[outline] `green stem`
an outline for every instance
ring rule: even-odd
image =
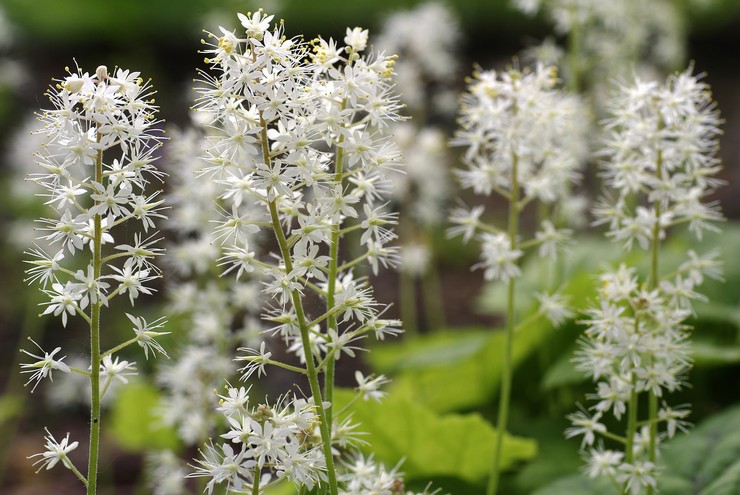
[[[97,297],[97,302],[91,304],[90,326],[91,366],[90,374],[91,396],[90,433],[87,482],[87,495],[97,495],[97,482],[101,416],[100,399],[100,363],[101,359],[100,346],[100,316],[102,303]],[[93,268],[93,278],[96,282],[100,280],[102,264],[101,260],[102,232],[102,221],[99,213],[94,218],[94,234],[92,242]],[[102,148],[98,153],[95,165],[95,179],[99,184],[103,183]],[[97,140],[100,141],[100,133]]]
[[[638,404],[638,395],[636,389],[636,376],[633,372],[631,382],[631,391],[628,406],[628,427],[625,450],[625,461],[630,464],[634,462],[634,438],[637,430]],[[627,486],[626,481],[623,487],[623,495],[629,495],[630,491]]]
[[[504,351],[497,425],[497,433],[494,448],[494,454],[490,472],[487,495],[493,495],[497,493],[500,475],[500,470],[503,439],[507,427],[510,403],[513,368],[513,344],[515,325],[515,299],[516,279],[512,277],[508,280],[506,321]],[[508,233],[511,250],[517,250],[518,224],[519,209],[517,204],[519,196],[518,165],[518,158],[517,154],[512,154],[511,189],[509,200]]]
[[[660,239],[660,217],[662,213],[660,199],[654,203],[654,210],[655,222],[653,226],[651,249],[650,288],[652,290],[656,289],[659,284],[659,261]],[[650,462],[654,465],[657,459],[658,415],[658,399],[654,392],[650,389],[648,393],[649,399],[648,411],[649,415],[649,442],[648,455]],[[658,147],[656,161],[656,176],[659,181],[662,180],[662,150]],[[648,484],[647,491],[647,495],[653,495],[653,487]],[[661,122],[658,127],[663,127]]]
[[[259,465],[257,465],[256,467],[255,465],[255,470],[254,479],[252,487],[252,495],[259,495],[260,491],[260,486],[261,470]]]
[[[341,220],[336,221],[332,228],[329,258],[329,268],[326,301],[327,312],[330,312],[327,321],[327,329],[333,329],[338,335],[338,330],[336,314],[331,312],[335,305],[336,283],[338,272],[338,254],[340,234]],[[330,359],[327,363],[324,376],[324,390],[326,401],[333,404],[335,372],[335,359]],[[334,186],[338,185],[341,187],[343,183],[343,171],[344,153],[342,145],[344,138],[344,134],[340,135],[336,150],[335,163]],[[326,417],[329,440],[331,437],[331,431],[333,426],[332,409],[327,412]],[[342,101],[341,110],[344,111],[346,107],[346,99]]]
[[[331,495],[338,495],[338,487],[331,446],[331,434],[327,421],[327,415],[323,405],[323,400],[309,337],[309,329],[302,305],[301,295],[298,290],[292,290],[291,296],[299,327],[311,392],[320,422],[319,426],[322,439],[322,447],[324,452],[330,491]],[[292,260],[286,238],[281,225],[277,209],[276,198],[268,202],[269,210],[273,228],[285,266],[286,273],[291,273],[293,269]],[[267,125],[260,114],[261,127],[261,136],[263,156],[266,164],[270,166],[269,149],[269,143],[267,135]]]

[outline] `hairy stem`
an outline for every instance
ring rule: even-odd
[[[326,305],[327,309],[330,313],[327,319],[327,329],[332,329],[338,334],[336,313],[330,312],[335,307],[336,281],[338,273],[338,257],[341,222],[339,219],[336,223],[332,225],[331,234],[327,291],[326,297],[327,301]],[[335,359],[330,359],[327,363],[324,378],[324,390],[326,401],[333,404],[335,372]],[[344,150],[341,145],[344,140],[344,134],[341,134],[338,141],[336,150],[335,163],[334,186],[338,185],[343,187]],[[332,411],[331,408],[327,413],[327,426],[329,433],[329,437],[331,437],[331,430],[333,426]],[[346,107],[346,99],[342,101],[341,109],[344,111]]]
[[[662,213],[660,199],[654,203],[654,210],[655,222],[653,226],[651,245],[650,286],[651,291],[658,287],[659,283],[659,261],[660,239],[661,228],[660,223],[660,217]],[[648,456],[651,463],[655,464],[657,459],[658,415],[658,399],[652,389],[648,392],[649,396],[649,439]],[[660,148],[657,150],[656,163],[656,176],[658,180],[662,180],[662,152]],[[653,487],[648,484],[647,491],[647,495],[653,495]]]
[[[292,302],[296,312],[306,364],[306,369],[309,380],[309,384],[320,423],[320,429],[331,495],[338,495],[338,486],[331,448],[331,434],[328,424],[326,412],[323,406],[323,400],[313,353],[311,349],[309,334],[309,329],[303,308],[300,291],[293,289],[291,293]],[[286,274],[293,271],[292,259],[285,235],[282,229],[277,208],[277,200],[273,199],[268,202],[269,209],[273,228],[285,266]],[[267,135],[267,125],[260,115],[262,127],[261,135],[263,156],[268,167],[270,163],[269,152],[269,143]]]
[[[87,495],[93,495],[97,494],[97,480],[100,434],[100,363],[101,359],[100,344],[100,315],[102,303],[98,296],[91,305],[90,326],[90,343],[91,355],[90,360],[91,368],[90,372],[91,398],[90,433],[87,484]],[[102,222],[100,214],[95,214],[94,219],[94,230],[92,243],[93,267],[93,279],[96,283],[100,280],[102,263],[101,249],[102,243]],[[102,148],[98,153],[95,165],[95,181],[102,185],[103,180],[102,159]],[[100,134],[98,134],[98,143],[100,140]]]
[[[497,433],[494,448],[494,454],[490,472],[487,495],[495,495],[498,489],[503,441],[504,435],[507,427],[510,402],[512,378],[513,344],[515,325],[515,291],[516,287],[515,278],[511,277],[508,282],[505,336],[503,362],[497,424]],[[512,154],[512,176],[511,180],[512,186],[509,202],[508,233],[511,250],[517,249],[518,226],[519,209],[517,204],[519,196],[518,167],[518,158],[517,154]]]

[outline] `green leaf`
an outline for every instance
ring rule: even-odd
[[[533,495],[593,495],[597,494],[602,495],[619,495],[619,490],[607,480],[601,479],[592,480],[585,476],[586,475],[570,475],[534,492]]]
[[[405,356],[412,365],[403,365],[379,370],[397,369],[398,371],[389,390],[394,395],[406,397],[439,412],[446,412],[477,407],[491,401],[499,387],[502,369],[502,354],[504,346],[504,333],[500,331],[476,332],[463,332],[449,331],[445,334],[428,337],[434,344],[425,343],[426,337],[419,338],[406,345],[405,351],[397,351],[399,357]],[[540,319],[516,331],[513,348],[514,368],[539,347],[552,330],[548,323]],[[456,335],[467,335],[455,343]],[[444,342],[450,342],[446,352]]]
[[[694,359],[694,364],[698,366],[723,365],[735,364],[740,363],[740,345],[722,344],[699,340],[695,340],[691,345],[690,349]]]
[[[156,412],[160,399],[160,393],[154,386],[144,383],[133,383],[122,388],[115,399],[111,413],[110,430],[116,440],[123,448],[137,452],[152,449],[161,450],[165,449],[176,450],[179,444],[175,431],[162,425],[162,420],[157,416]]]
[[[487,329],[472,328],[441,331],[436,332],[413,339],[406,339],[395,342],[385,342],[381,345],[375,346],[367,356],[368,361],[376,372],[390,374],[394,374],[406,370],[422,369],[442,365],[458,363],[479,351],[492,333]]]
[[[543,391],[550,391],[563,386],[581,383],[588,380],[588,377],[583,373],[577,370],[572,360],[574,355],[574,348],[563,353],[557,360],[546,372],[541,383],[541,387]]]
[[[469,481],[481,480],[488,475],[496,434],[495,429],[478,414],[437,414],[425,407],[405,397],[390,394],[381,404],[373,401],[355,403],[352,408],[352,420],[361,424],[360,430],[369,433],[362,438],[370,443],[368,450],[387,465],[392,466],[404,459],[401,469],[410,479],[450,476]],[[506,435],[504,439],[501,464],[504,470],[518,462],[531,459],[537,455],[537,444],[532,440]],[[335,407],[339,409],[356,395],[351,390],[337,390],[335,397]]]
[[[737,495],[740,491],[740,460],[738,460],[724,471],[722,475],[702,491],[700,495]]]
[[[725,491],[727,487],[738,486],[738,461],[740,457],[740,406],[736,406],[706,420],[689,433],[677,437],[668,443],[662,452],[664,476],[667,476],[671,484],[675,484],[677,480],[685,480],[684,486],[692,487],[690,491],[680,491],[670,492],[669,495],[687,495],[692,494],[705,495],[735,494],[739,491]],[[659,486],[663,486],[663,475],[659,479]]]

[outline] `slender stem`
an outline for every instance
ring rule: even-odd
[[[340,218],[338,218],[336,223],[332,225],[329,259],[329,268],[326,299],[326,304],[328,313],[335,307],[336,282],[338,271],[338,254],[341,224]],[[341,146],[344,140],[344,134],[341,134],[337,143],[335,161],[334,186],[338,185],[342,188],[343,182],[344,148]],[[330,359],[327,364],[324,377],[324,386],[325,398],[327,402],[333,403],[335,371],[335,359]],[[327,329],[332,329],[338,334],[337,320],[335,313],[330,313],[327,319]],[[332,415],[334,411],[331,409],[326,413],[327,426],[330,438],[333,425]],[[346,99],[343,99],[341,107],[342,112],[346,109]]]
[[[323,400],[316,367],[309,337],[309,330],[302,305],[301,296],[298,290],[292,290],[291,295],[299,326],[306,364],[310,387],[320,422],[320,428],[331,495],[338,495],[338,488],[331,447],[331,434],[327,422],[327,415],[323,405]],[[286,272],[290,273],[292,269],[292,262],[279,218],[275,201],[270,201],[269,206],[270,212],[273,222],[273,226],[286,266]]]
[[[504,436],[507,428],[512,382],[513,343],[515,326],[515,299],[516,279],[512,277],[508,281],[505,338],[497,426],[497,433],[494,448],[494,454],[490,472],[487,495],[493,495],[497,493],[500,475],[501,457]],[[517,204],[519,196],[518,165],[518,158],[517,154],[512,154],[511,191],[509,202],[508,232],[511,251],[517,250],[518,224],[519,209]]]
[[[88,486],[88,482],[86,478],[82,475],[75,465],[67,458],[68,463],[64,463],[86,487]]]
[[[435,252],[433,244],[427,240],[427,249],[429,249],[430,257],[428,265],[423,275],[423,283],[422,287],[424,296],[424,306],[429,330],[440,330],[445,328],[446,324],[444,300],[441,281],[437,267]]]
[[[255,465],[255,470],[254,479],[252,487],[252,495],[259,495],[260,491],[260,487],[261,469],[259,465]]]
[[[320,422],[319,426],[322,439],[322,447],[324,452],[330,491],[331,495],[338,495],[338,487],[331,446],[331,434],[328,426],[326,412],[323,406],[323,401],[309,336],[309,329],[302,305],[301,295],[298,290],[291,290],[291,296],[299,326],[309,382],[310,387],[314,402]],[[286,274],[293,271],[292,260],[286,238],[281,225],[277,208],[276,199],[271,199],[268,203],[273,229],[285,264]],[[267,135],[267,125],[260,114],[261,127],[261,137],[264,162],[269,166],[270,162],[269,153],[269,143]]]
[[[100,315],[102,303],[100,297],[96,297],[96,302],[91,304],[90,327],[90,337],[91,355],[90,360],[91,408],[87,487],[87,495],[97,495],[97,482],[101,416],[100,399]],[[96,282],[100,280],[102,263],[101,258],[102,235],[103,234],[101,215],[97,213],[94,217],[94,230],[92,243],[93,259],[93,278]],[[103,169],[102,165],[103,153],[101,148],[97,155],[95,166],[95,180],[102,185],[103,179]],[[98,143],[101,135],[98,132]]]
[[[118,345],[113,348],[106,351],[100,355],[101,360],[102,359],[109,355],[111,355],[128,346],[138,341],[139,340],[136,336]]]
[[[628,406],[628,427],[625,450],[625,461],[630,464],[634,462],[634,440],[637,429],[638,407],[638,394],[636,390],[636,385],[637,377],[633,371],[631,381],[631,391]],[[630,491],[625,481],[623,488],[623,495],[629,495]]]
[[[662,213],[660,198],[654,202],[654,210],[655,222],[653,226],[651,248],[650,289],[653,290],[659,285],[659,261],[660,239],[661,228],[660,221],[660,217]],[[658,399],[651,387],[648,393],[649,433],[649,440],[648,457],[650,461],[654,465],[657,459],[658,415]],[[658,181],[662,181],[662,150],[658,147],[656,159],[656,177]],[[653,495],[653,487],[648,484],[647,491],[647,495]],[[662,128],[662,121],[658,126]]]

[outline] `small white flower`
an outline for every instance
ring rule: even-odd
[[[368,38],[369,32],[367,29],[363,29],[359,27],[352,28],[354,29],[346,28],[346,34],[343,42],[355,52],[360,52],[366,49]]]
[[[535,293],[535,296],[540,303],[540,310],[551,323],[555,327],[560,327],[567,320],[573,318],[574,314],[568,306],[568,297],[562,294],[556,293],[551,294],[543,293]]]
[[[49,430],[45,428],[47,434],[45,437],[46,443],[45,447],[47,451],[29,456],[28,458],[41,457],[33,465],[41,464],[38,470],[39,471],[45,467],[48,470],[54,467],[60,460],[63,465],[69,469],[73,469],[73,464],[67,455],[79,446],[79,442],[76,441],[69,444],[69,432],[61,442],[57,442]]]
[[[360,370],[355,371],[355,378],[358,384],[357,389],[362,396],[363,400],[367,401],[372,399],[378,402],[388,394],[380,389],[380,387],[390,382],[383,374],[376,377],[372,375],[365,377]]]
[[[56,348],[50,353],[47,353],[33,340],[29,338],[44,354],[44,356],[39,356],[22,349],[21,352],[38,360],[33,363],[27,363],[21,364],[22,373],[32,373],[26,385],[35,381],[32,391],[33,392],[40,381],[48,376],[52,381],[52,371],[55,369],[65,373],[72,372],[68,365],[63,362],[66,356],[56,359],[53,357],[61,350],[61,346]]]
[[[521,275],[521,271],[517,263],[518,259],[524,254],[520,249],[511,249],[511,242],[507,235],[501,233],[497,234],[483,233],[480,236],[483,261],[473,267],[475,269],[481,267],[485,269],[484,275],[487,280],[499,280],[503,282],[507,282],[513,278],[517,278]]]
[[[148,358],[148,353],[151,349],[153,355],[157,353],[164,355],[165,357],[169,357],[166,352],[159,343],[155,340],[158,336],[171,334],[168,332],[160,332],[155,330],[162,328],[167,320],[163,317],[159,318],[151,323],[147,323],[145,319],[141,317],[137,317],[130,314],[126,313],[127,318],[135,325],[133,329],[136,335],[137,343],[145,350],[145,358]]]

